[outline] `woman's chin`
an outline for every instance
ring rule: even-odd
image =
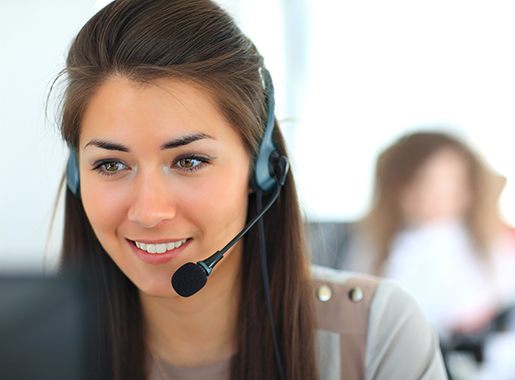
[[[140,292],[145,295],[151,297],[176,297],[178,296],[171,285],[171,278],[162,279],[150,281],[143,284],[136,284]]]

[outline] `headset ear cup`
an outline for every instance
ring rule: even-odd
[[[70,147],[70,152],[66,168],[66,180],[68,189],[76,196],[78,197],[80,193],[80,177],[79,172],[78,159],[75,148]]]

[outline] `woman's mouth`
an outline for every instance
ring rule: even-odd
[[[136,247],[151,254],[161,254],[175,249],[186,243],[187,239],[184,239],[179,241],[157,244],[148,244],[136,241],[134,241]]]
[[[193,238],[187,238],[177,241],[167,241],[163,239],[152,242],[152,240],[147,240],[144,242],[126,239],[132,250],[140,260],[150,264],[164,264],[174,259],[187,249]]]

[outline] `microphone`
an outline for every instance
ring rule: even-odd
[[[247,233],[250,229],[268,210],[277,199],[280,192],[285,182],[287,173],[289,168],[289,160],[284,156],[280,156],[277,162],[280,174],[276,188],[269,201],[261,211],[245,226],[243,230],[224,247],[205,260],[196,263],[189,262],[180,267],[172,276],[171,283],[176,293],[183,297],[189,297],[195,294],[203,288],[207,282],[207,278],[211,273],[215,265],[222,259],[224,254],[228,250]]]

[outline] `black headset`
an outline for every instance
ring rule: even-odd
[[[79,172],[78,159],[76,150],[73,146],[69,145],[69,156],[68,161],[66,167],[66,178],[67,186],[71,193],[80,198],[80,177]]]
[[[255,164],[254,173],[251,179],[250,184],[254,191],[260,190],[266,194],[271,192],[277,185],[277,180],[284,177],[288,169],[288,162],[287,158],[279,154],[273,140],[273,133],[275,121],[275,106],[274,89],[270,73],[263,67],[261,74],[265,91],[267,107],[264,133],[260,144],[260,148],[255,160]],[[73,146],[69,146],[70,151],[66,169],[66,180],[68,189],[76,196],[80,197],[80,179],[77,152]]]

